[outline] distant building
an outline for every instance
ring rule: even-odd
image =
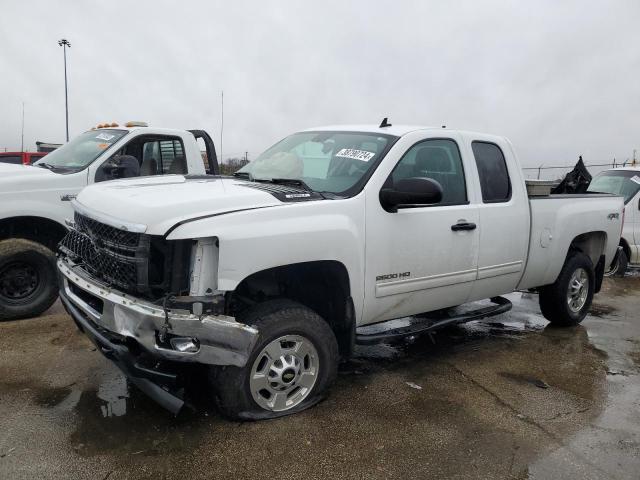
[[[38,152],[51,152],[60,147],[63,144],[56,144],[44,142],[36,141],[37,151]]]

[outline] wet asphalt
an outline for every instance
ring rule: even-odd
[[[606,281],[583,325],[570,329],[551,328],[540,315],[536,295],[517,293],[509,295],[515,308],[507,314],[453,328],[407,343],[359,348],[354,359],[341,367],[339,377],[328,399],[302,414],[269,421],[241,424],[224,420],[210,406],[206,393],[194,394],[193,407],[174,417],[136,390],[78,331],[58,303],[40,318],[0,323],[0,479],[38,478],[134,479],[145,478],[330,478],[583,479],[640,479],[640,276]]]

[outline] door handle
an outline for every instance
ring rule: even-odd
[[[467,222],[460,222],[451,226],[451,230],[454,231],[472,230],[476,229],[476,225],[475,223]]]

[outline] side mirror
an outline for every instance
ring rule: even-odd
[[[439,203],[442,198],[442,187],[438,182],[430,178],[422,177],[415,177],[398,180],[392,188],[383,188],[380,192],[380,200],[381,204],[386,211],[394,213],[400,208],[411,208]]]
[[[140,166],[136,157],[129,155],[116,155],[105,162],[98,170],[96,174],[96,182],[118,179],[136,177],[140,176]]]

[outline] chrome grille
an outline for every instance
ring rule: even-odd
[[[142,234],[119,229],[102,223],[76,212],[74,217],[75,223],[75,228],[70,230],[60,244],[60,250],[96,278],[103,280],[109,285],[116,287],[130,293],[135,293],[148,287],[148,277],[149,237]]]

